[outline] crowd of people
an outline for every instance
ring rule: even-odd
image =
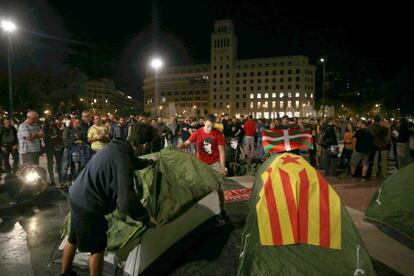
[[[141,115],[125,117],[91,115],[87,110],[79,114],[49,116],[40,121],[36,112],[32,111],[27,113],[26,119],[21,123],[5,118],[0,123],[1,164],[0,171],[15,172],[18,168],[18,164],[39,164],[39,156],[46,154],[50,184],[54,185],[56,179],[61,184],[66,181],[67,173],[74,170],[74,162],[78,160],[81,170],[95,153],[103,149],[114,136],[128,141],[132,134],[139,137],[137,144],[133,145],[139,154],[143,154],[158,151],[168,146],[185,148],[189,153],[195,154],[208,164],[216,163],[216,169],[225,175],[226,165],[225,154],[213,146],[212,140],[200,135],[191,135],[206,127],[219,131],[213,133],[223,135],[220,145],[225,146],[235,142],[245,160],[263,159],[265,155],[262,145],[262,129],[292,129],[297,128],[309,130],[313,138],[313,148],[306,151],[293,151],[297,154],[304,153],[312,165],[321,169],[329,176],[336,176],[338,168],[344,170],[351,178],[360,174],[364,180],[370,177],[380,176],[385,178],[388,174],[388,160],[390,155],[395,157],[399,169],[414,159],[414,143],[412,123],[403,118],[397,121],[382,118],[378,115],[370,120],[347,118],[325,118],[321,119],[309,118],[290,118],[286,116],[279,119],[260,119],[253,120],[252,116],[235,118],[228,115],[193,118],[187,117],[179,121],[173,116],[167,121],[160,118],[148,119]],[[139,143],[144,140],[149,136],[153,137],[150,143]],[[12,165],[9,158],[13,159]]]

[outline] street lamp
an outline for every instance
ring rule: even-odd
[[[193,107],[194,113],[193,111],[194,115],[193,115],[195,118],[196,114],[196,110],[197,106],[195,104]]]
[[[7,37],[7,45],[8,63],[8,67],[9,87],[9,118],[13,118],[13,114],[14,112],[13,107],[12,88],[12,84],[11,63],[11,53],[10,55],[11,49],[11,34],[16,31],[17,27],[12,21],[6,20],[1,20],[1,26],[4,32],[6,33]]]
[[[325,72],[326,60],[325,58],[321,58],[320,61],[323,65],[323,75],[322,92],[322,104],[323,108],[322,117],[323,119],[325,116]]]
[[[231,116],[230,111],[230,105],[228,104],[227,106],[229,114],[229,118]]]
[[[163,65],[163,61],[159,58],[153,58],[150,63],[151,68],[153,68],[155,72],[155,110],[156,114],[155,114],[158,118],[158,108],[160,99],[159,95],[158,86],[158,71]]]

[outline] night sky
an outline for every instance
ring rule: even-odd
[[[196,63],[208,63],[210,55],[210,35],[215,20],[230,18],[234,21],[239,43],[239,58],[247,58],[302,54],[310,57],[311,63],[316,64],[319,56],[328,55],[327,70],[340,71],[348,78],[356,82],[367,78],[384,80],[393,76],[403,67],[413,65],[412,51],[414,45],[410,40],[412,24],[408,6],[402,6],[395,1],[383,4],[379,1],[332,1],[328,2],[308,1],[235,1],[194,0],[190,1],[80,1],[70,0],[6,1],[0,0],[0,14],[2,18],[8,16],[18,22],[20,30],[14,39],[14,53],[15,71],[40,70],[51,74],[59,72],[67,65],[78,67],[91,78],[107,77],[115,80],[118,88],[131,95],[137,96],[141,95],[143,73],[151,56],[156,53],[163,57],[168,65],[180,65]],[[7,68],[5,47],[1,46],[0,74],[5,74]],[[0,43],[6,44],[3,35]],[[358,2],[369,2],[362,5]]]

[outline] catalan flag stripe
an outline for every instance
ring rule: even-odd
[[[288,212],[290,220],[291,230],[293,233],[293,240],[294,244],[299,242],[298,234],[298,214],[297,210],[296,201],[293,193],[289,175],[288,173],[281,169],[279,169],[279,172],[280,176],[287,207]]]
[[[318,174],[319,183],[320,199],[319,203],[320,203],[319,209],[320,215],[320,246],[323,247],[330,247],[330,224],[329,201],[329,192],[328,185],[324,179],[324,177],[323,179],[319,173]]]
[[[300,243],[307,243],[308,241],[308,219],[309,213],[308,215],[309,203],[309,179],[307,173],[305,169],[304,169],[299,172],[300,183],[299,202],[299,222],[300,220],[299,237]]]

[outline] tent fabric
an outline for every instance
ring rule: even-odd
[[[135,189],[142,199],[141,202],[145,206],[152,217],[157,221],[158,225],[164,225],[174,220],[211,192],[219,187],[219,183],[224,180],[220,175],[209,166],[201,162],[192,155],[177,150],[165,149],[160,152],[140,157],[143,158],[151,158],[156,157],[158,160],[155,165],[135,172]],[[107,250],[112,251],[122,249],[129,243],[138,244],[140,236],[144,233],[148,226],[127,216],[116,210],[114,212],[106,216],[108,223],[108,230],[107,232],[108,244]],[[68,235],[70,224],[70,214],[68,214],[61,231],[62,237]]]
[[[375,275],[371,260],[365,247],[353,223],[351,218],[343,205],[341,205],[341,232],[342,240],[341,249],[337,249],[323,248],[318,246],[306,244],[297,244],[277,246],[263,246],[260,241],[258,218],[256,206],[260,198],[260,193],[264,184],[261,175],[270,167],[271,167],[287,154],[275,155],[266,160],[260,168],[255,180],[249,204],[249,211],[242,237],[240,260],[239,264],[238,275],[362,275],[353,273],[364,271],[364,275]],[[295,156],[300,158],[300,163],[306,162],[302,157]]]
[[[364,217],[365,220],[377,222],[396,231],[405,237],[414,242],[414,163],[411,163],[389,177],[382,185],[374,195],[367,210],[366,211]]]

